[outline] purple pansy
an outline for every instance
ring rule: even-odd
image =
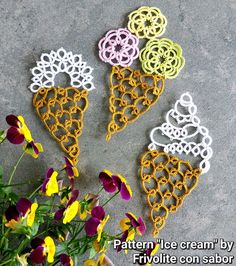
[[[20,144],[24,142],[25,139],[28,143],[29,142],[33,141],[31,134],[29,130],[24,121],[24,118],[21,116],[9,115],[6,117],[6,121],[10,127],[7,131],[7,136],[6,136],[9,141],[14,144]]]
[[[108,192],[108,193],[112,193],[116,191],[118,188],[118,190],[120,193],[121,198],[127,201],[131,199],[132,195],[132,191],[130,187],[127,183],[125,179],[125,178],[120,175],[113,175],[110,171],[106,170],[105,170],[99,174],[99,178],[101,183],[102,183],[104,190]]]
[[[92,217],[87,221],[86,221],[85,225],[85,229],[87,236],[93,236],[97,234],[97,229],[102,220],[105,218],[105,212],[102,206],[97,206],[93,208],[91,214]]]
[[[71,258],[71,257],[66,254],[62,254],[59,256],[61,264],[64,266],[73,266],[73,262]]]

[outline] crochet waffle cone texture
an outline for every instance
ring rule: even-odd
[[[172,155],[170,155],[164,152],[160,152],[156,150],[149,150],[142,154],[140,172],[142,186],[146,194],[147,202],[150,209],[150,217],[153,224],[153,237],[157,237],[160,231],[165,225],[169,213],[175,213],[179,207],[183,204],[184,200],[197,185],[201,170],[198,168],[193,168],[189,162],[180,159]]]
[[[137,120],[140,116],[147,112],[158,100],[164,89],[164,78],[158,75],[147,74],[143,74],[139,71],[133,69],[129,67],[123,67],[113,66],[110,76],[110,88],[109,109],[112,115],[111,120],[108,125],[107,132],[106,140],[109,141],[112,135],[125,129],[128,124],[133,122]]]
[[[33,105],[35,108],[37,113],[46,127],[54,138],[60,145],[62,149],[73,162],[75,165],[78,161],[78,157],[80,152],[78,137],[82,134],[84,113],[88,106],[88,92],[87,90],[70,87],[63,88],[59,87],[51,87],[49,88],[41,88],[34,96],[33,101]]]

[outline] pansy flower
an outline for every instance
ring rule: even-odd
[[[46,258],[49,263],[53,263],[54,261],[54,257],[56,250],[55,244],[52,238],[48,236],[44,239],[38,238],[34,238],[31,242],[32,251],[31,252],[29,258],[31,261],[32,262],[36,264],[40,264],[44,262]]]
[[[45,194],[46,196],[50,196],[56,193],[58,193],[59,189],[59,184],[58,186],[57,178],[58,172],[57,172],[53,170],[55,169],[51,168],[47,171],[46,178],[45,177],[44,181],[41,188],[41,193]]]
[[[34,141],[30,141],[32,142],[28,142],[28,143],[23,145],[23,149],[26,153],[27,154],[28,154],[34,158],[38,158],[40,152],[43,152],[43,148],[41,143],[34,143]]]
[[[137,218],[136,217],[135,215],[130,212],[128,213],[126,213],[126,218],[123,218],[120,222],[120,226],[123,233],[120,239],[122,244],[122,242],[132,241],[134,238],[136,233],[140,235],[142,235],[145,233],[146,229],[145,223],[144,222],[141,217]],[[117,252],[121,251],[121,245],[117,247]],[[125,252],[127,253],[127,249]]]
[[[144,251],[144,252],[140,254],[142,256],[144,254],[148,256],[149,257],[153,257],[157,252],[160,246],[160,245],[154,242],[153,243],[154,247],[153,248],[149,248]],[[143,265],[150,266],[152,265],[150,263],[144,264],[146,263],[139,263],[139,265]]]
[[[146,229],[145,223],[144,222],[141,217],[137,218],[133,213],[130,212],[125,214],[126,216],[126,218],[124,218],[120,221],[120,225],[123,232],[127,230],[131,231],[131,233],[133,229],[135,235],[136,232],[139,235],[143,235],[145,233]]]
[[[65,164],[63,169],[65,170],[69,178],[77,177],[79,176],[78,169],[74,166],[72,161],[69,158],[65,157],[64,156],[65,162]]]
[[[71,257],[65,254],[61,254],[59,257],[60,261],[63,266],[73,266],[74,264]]]
[[[87,236],[89,236],[91,237],[97,234],[97,241],[100,242],[103,230],[104,227],[108,220],[109,220],[110,216],[108,214],[106,218],[105,216],[105,212],[102,206],[97,206],[93,208],[91,214],[92,217],[85,223],[85,229]]]
[[[119,175],[113,175],[110,171],[106,170],[105,170],[99,174],[99,178],[101,183],[102,183],[103,187],[107,192],[112,193],[116,191],[117,190],[117,188],[120,193],[121,198],[128,201],[129,200],[130,200],[132,196],[132,192],[131,187],[127,184],[126,180],[123,176]]]
[[[78,169],[74,166],[73,162],[69,159],[70,158],[64,157],[65,161],[65,165],[63,166],[63,170],[65,170],[67,174],[69,179],[70,179],[71,187],[74,187],[74,178],[79,176]]]
[[[38,207],[38,203],[33,203],[27,199],[26,198],[22,198],[17,201],[16,205],[12,205],[8,207],[5,213],[5,215],[7,222],[5,226],[13,229],[17,231],[22,226],[32,227],[35,219],[35,214]]]
[[[10,127],[7,131],[7,136],[6,136],[9,141],[14,144],[20,144],[24,142],[25,139],[28,143],[29,142],[33,141],[33,139],[30,131],[24,121],[24,118],[21,116],[9,115],[6,117],[6,121]]]
[[[74,219],[78,212],[79,206],[79,202],[75,199],[77,199],[79,194],[79,190],[73,190],[71,193],[71,195],[65,207],[59,209],[54,215],[54,219],[57,220],[61,220],[63,217],[63,224],[66,224],[70,222]]]
[[[81,220],[86,220],[88,213],[89,215],[94,207],[99,205],[99,196],[97,195],[91,194],[93,193],[89,193],[85,196],[84,200],[79,202],[79,215]]]
[[[114,265],[110,259],[103,253],[104,254],[102,254],[98,257],[97,261],[91,259],[87,260],[84,262],[84,266],[99,266],[97,265],[102,266],[114,266]]]

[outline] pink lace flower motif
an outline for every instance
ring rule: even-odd
[[[139,53],[138,42],[139,44],[139,39],[125,28],[118,28],[120,29],[112,30],[108,31],[106,35],[100,40],[98,45],[99,47],[99,56],[101,60],[112,65],[119,65],[123,67],[125,67],[130,66],[137,57],[138,57]]]

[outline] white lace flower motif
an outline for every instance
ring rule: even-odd
[[[82,54],[73,54],[72,52],[68,52],[63,48],[61,48],[56,51],[52,51],[49,53],[43,53],[40,58],[40,61],[37,61],[36,66],[31,71],[33,76],[31,85],[29,87],[32,92],[35,93],[41,88],[47,88],[55,86],[55,78],[58,73],[67,73],[70,78],[70,84],[72,87],[85,89],[89,91],[95,89],[94,85],[92,81],[93,78],[92,74],[93,68],[88,66],[86,62],[82,61]]]

